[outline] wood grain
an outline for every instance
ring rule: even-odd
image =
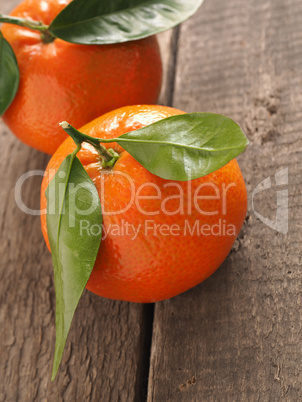
[[[301,178],[302,168],[301,159],[302,139],[301,132],[302,108],[302,1],[264,0],[207,0],[196,15],[181,27],[178,44],[177,64],[173,106],[188,111],[208,111],[226,114],[239,122],[251,140],[248,151],[238,159],[246,181],[250,203],[247,221],[231,253],[221,268],[208,280],[190,291],[171,300],[156,304],[154,321],[148,401],[302,401],[302,336],[301,313],[302,304],[301,235]],[[270,175],[274,181],[274,173],[288,167],[289,184],[280,188],[289,193],[289,231],[285,235],[272,230],[255,217],[251,208],[251,195],[256,185]],[[255,197],[255,209],[264,216],[274,220],[276,212],[276,191],[281,190],[274,186]]]

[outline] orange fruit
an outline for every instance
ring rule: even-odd
[[[64,119],[78,127],[108,111],[128,104],[155,103],[160,90],[162,74],[162,68],[159,48],[156,36],[144,39],[120,44],[106,45],[76,45],[57,39],[50,43],[43,43],[40,33],[16,25],[4,24],[2,30],[4,36],[12,47],[16,55],[20,71],[20,85],[16,97],[3,116],[4,121],[15,135],[25,143],[41,151],[52,154],[67,136],[57,124]],[[71,0],[24,0],[10,15],[40,21],[48,26],[59,13]]]
[[[99,154],[91,145],[85,143],[78,154],[79,158],[98,190],[103,213],[104,235],[93,270],[87,285],[87,289],[106,298],[138,302],[154,302],[173,297],[200,283],[212,274],[221,264],[228,254],[245,218],[247,206],[247,195],[244,181],[236,159],[218,170],[206,176],[186,182],[164,180],[150,173],[117,143],[103,144],[108,148],[112,148],[121,155],[113,168],[103,169]],[[94,137],[105,138],[114,138],[132,130],[148,125],[166,117],[183,113],[179,110],[161,106],[129,106],[110,112],[83,126],[80,131]],[[45,209],[47,204],[45,193],[47,186],[65,157],[76,148],[72,139],[68,138],[53,155],[46,170],[41,189],[41,210]],[[46,223],[46,215],[42,215],[42,230],[49,248]]]

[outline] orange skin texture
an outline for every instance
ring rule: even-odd
[[[67,120],[77,128],[108,111],[125,105],[143,103],[156,103],[160,91],[162,76],[162,67],[158,43],[155,36],[122,44],[104,45],[76,45],[57,39],[47,44],[43,43],[40,32],[5,23],[1,31],[12,47],[16,55],[20,71],[20,84],[16,97],[2,117],[10,129],[21,141],[45,153],[53,154],[67,136],[59,126],[60,121]],[[24,0],[10,15],[40,21],[48,26],[58,13],[68,4],[71,0]]]
[[[98,152],[90,144],[83,144],[78,156],[84,167],[93,181],[98,191],[103,211],[118,211],[116,215],[105,214],[103,218],[104,227],[108,235],[101,243],[95,264],[86,289],[106,298],[146,303],[168,299],[193,287],[209,277],[221,264],[228,254],[245,218],[247,207],[247,195],[244,181],[236,159],[218,170],[204,177],[185,182],[164,180],[150,173],[119,145],[112,143],[103,145],[114,149],[121,155],[112,170],[102,169]],[[166,117],[183,113],[179,110],[161,106],[135,106],[122,108],[108,113],[85,125],[79,130],[93,137],[106,138],[114,138],[126,132],[137,129]],[[146,236],[144,229],[140,230],[136,238],[132,239],[134,232],[118,235],[109,230],[111,224],[123,225],[123,221],[128,222],[136,228],[141,224],[143,229],[147,220],[152,220],[156,224],[178,225],[182,228],[177,236],[156,233],[149,229]],[[236,227],[236,235],[228,236],[200,236],[197,232],[185,235],[183,230],[187,219],[191,224],[191,228],[197,220],[201,224],[216,224],[221,218]],[[68,138],[59,148],[50,160],[42,183],[41,196],[41,210],[45,209],[47,205],[45,190],[65,157],[76,148],[72,139]],[[121,176],[119,172],[126,174],[131,178],[136,194],[141,185],[146,185],[139,195],[157,196],[153,185],[157,185],[162,194],[161,199],[140,199],[139,206],[143,211],[160,212],[154,215],[144,215],[134,202],[126,212],[119,212],[129,204],[131,197],[131,188],[130,181]],[[197,194],[212,197],[208,199],[199,200],[198,205],[202,211],[219,213],[212,215],[205,215],[200,213],[192,202],[192,213],[187,212],[190,199],[198,187],[204,183],[208,184]],[[178,184],[183,191],[184,214],[178,211],[179,199],[167,200],[165,206],[166,211],[178,213],[168,216],[161,206],[163,201],[181,191],[174,186]],[[222,199],[213,199],[214,191],[210,185],[215,185],[219,190],[223,184],[232,186],[226,192],[226,210],[223,214]],[[46,214],[41,216],[43,234],[49,249],[46,221]]]

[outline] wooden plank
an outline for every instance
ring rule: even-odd
[[[45,169],[48,157],[20,143],[1,122],[0,129],[1,158],[0,163],[0,226],[1,230],[0,259],[0,401],[7,401],[84,401],[138,401],[143,400],[147,385],[151,328],[152,307],[129,303],[112,301],[100,298],[86,291],[79,304],[68,340],[63,362],[56,381],[52,385],[50,379],[55,338],[54,317],[54,293],[51,257],[45,245],[41,234],[39,217],[25,214],[17,207],[14,196],[14,188],[17,181],[22,174],[32,170]],[[25,181],[22,190],[22,199],[24,204],[32,208],[39,208],[40,188],[41,176]],[[16,0],[0,0],[0,10],[6,14],[20,1]],[[168,56],[169,33],[161,37],[166,41],[164,47]]]
[[[302,2],[295,0],[228,0],[207,0],[196,16],[182,26],[178,45],[177,70],[173,105],[187,111],[208,111],[226,114],[235,119],[243,126],[251,141],[248,151],[238,159],[246,181],[249,198],[248,219],[233,250],[221,268],[208,280],[190,291],[173,299],[156,304],[149,381],[148,401],[302,401],[302,337],[301,314],[302,299],[301,240],[301,176],[302,62]],[[264,225],[253,213],[251,206],[251,193],[260,182],[270,175],[275,182],[274,173],[288,167],[289,184],[278,188],[289,193],[289,230],[287,234],[279,233]],[[273,185],[272,189],[264,191],[255,198],[255,209],[264,216],[275,220],[277,187]]]

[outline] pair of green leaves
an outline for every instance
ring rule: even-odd
[[[86,231],[82,231],[81,220],[89,221],[89,227],[102,224],[102,217],[100,201],[95,187],[76,155],[81,143],[85,141],[95,146],[99,149],[98,144],[116,142],[126,150],[142,165],[152,173],[164,179],[185,181],[204,176],[220,168],[245,150],[248,141],[238,125],[230,119],[221,115],[206,113],[193,113],[169,117],[143,128],[124,134],[117,138],[108,140],[93,138],[81,133],[65,122],[62,126],[75,141],[78,146],[76,151],[65,159],[48,187],[46,194],[47,200],[47,226],[54,266],[56,295],[56,339],[55,356],[53,370],[53,379],[55,378],[61,359],[74,312],[94,266],[101,240],[101,229],[96,237]],[[88,214],[81,215],[81,210],[88,211],[92,211]]]
[[[171,28],[177,25],[193,15],[204,0],[109,0],[73,0],[52,22],[48,27],[36,21],[1,15],[0,21],[24,26],[41,32],[47,42],[58,38],[71,43],[91,45],[96,44],[103,45],[141,39],[158,33]],[[16,93],[19,82],[19,74],[17,62],[12,50],[4,38],[0,36],[0,74],[0,116],[8,108]]]

